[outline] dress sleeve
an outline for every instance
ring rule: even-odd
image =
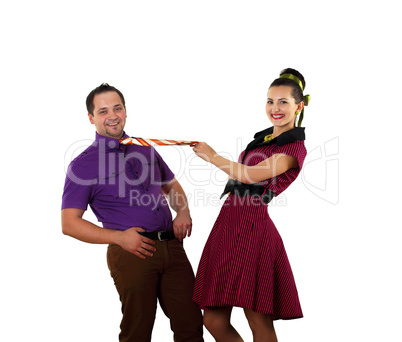
[[[280,146],[277,146],[275,153],[278,154],[283,154],[291,156],[296,157],[300,169],[302,168],[307,152],[303,141],[296,141],[291,143]]]

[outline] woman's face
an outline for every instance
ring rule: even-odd
[[[266,107],[266,112],[271,123],[276,127],[286,129],[286,130],[294,128],[295,125],[296,111],[301,111],[303,107],[303,102],[296,104],[295,100],[292,95],[292,88],[288,86],[272,86],[268,91]]]

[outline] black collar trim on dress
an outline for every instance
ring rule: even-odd
[[[296,127],[281,134],[277,137],[269,141],[264,141],[265,136],[273,133],[274,127],[271,127],[258,132],[254,136],[254,140],[248,144],[243,157],[243,163],[245,158],[245,157],[249,151],[258,147],[275,143],[276,145],[281,146],[297,141],[305,141],[305,136],[304,127]]]
[[[274,126],[264,130],[256,133],[254,136],[255,140],[258,140],[260,144],[269,144],[273,142],[274,141],[278,146],[282,146],[296,141],[304,141],[305,139],[305,128],[303,127],[296,127],[281,134],[277,137],[269,141],[265,142],[264,143],[264,138],[265,136],[273,133]]]

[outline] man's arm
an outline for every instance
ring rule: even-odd
[[[62,210],[61,214],[62,226],[62,230],[63,234],[68,235],[84,242],[96,244],[115,244],[119,245],[124,249],[134,254],[142,259],[153,255],[156,250],[153,246],[156,242],[139,234],[139,232],[144,232],[145,230],[139,227],[133,227],[125,231],[121,231],[103,228],[100,227],[82,218],[85,211],[86,210],[74,208],[67,208]]]
[[[177,213],[176,217],[173,221],[173,228],[176,238],[182,241],[186,236],[190,237],[192,230],[192,222],[189,210],[187,198],[185,193],[179,182],[175,178],[167,184],[162,186],[162,190],[168,200],[170,207]]]

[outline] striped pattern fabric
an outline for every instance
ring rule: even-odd
[[[161,139],[153,139],[133,138],[124,138],[120,140],[120,144],[127,145],[149,146],[159,146],[178,145],[190,145],[198,143],[198,141],[173,140]]]
[[[269,145],[266,147],[251,151],[246,157],[244,163],[247,165],[255,165],[261,162],[265,159],[268,158],[274,154],[281,154],[293,156],[297,159],[299,166],[298,168],[288,170],[288,171],[276,177],[258,183],[256,184],[262,185],[274,192],[276,196],[277,196],[290,186],[290,185],[297,177],[302,167],[305,158],[307,154],[303,141],[297,141],[292,143],[281,146],[274,145]],[[243,158],[244,152],[242,152],[239,157],[239,163]]]
[[[281,238],[274,224],[268,215],[267,205],[252,196],[240,197],[231,193],[223,205],[204,248],[196,276],[193,299],[201,309],[210,310],[219,307],[227,307],[234,306],[247,308],[260,313],[269,314],[275,319],[290,319],[303,317],[297,290],[288,258]],[[244,163],[248,165],[254,165],[276,153],[281,153],[295,156],[299,162],[299,167],[288,171],[275,179],[268,180],[260,183],[277,194],[283,191],[297,177],[303,163],[306,152],[303,142],[299,141],[279,147],[274,144],[263,146],[249,152]],[[239,158],[241,162],[244,151]]]

